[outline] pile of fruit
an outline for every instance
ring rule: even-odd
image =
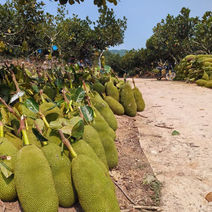
[[[22,67],[5,64],[0,70],[0,186],[0,199],[5,202],[18,199],[24,211],[29,212],[57,212],[59,206],[69,208],[78,200],[84,212],[105,211],[120,211],[118,202],[115,193],[115,188],[108,171],[118,165],[118,155],[114,140],[116,139],[116,131],[118,124],[114,114],[121,115],[135,116],[138,111],[144,111],[145,104],[141,93],[134,83],[134,89],[126,80],[119,80],[112,70],[105,72],[87,68],[81,70],[78,65],[72,65],[63,70],[59,67],[45,71],[39,70],[34,74]]]
[[[210,76],[212,73],[212,55],[187,55],[186,57],[181,60],[180,64],[175,66],[176,74],[175,80],[183,80],[189,82],[193,82],[199,79],[201,79],[204,73],[208,74]]]

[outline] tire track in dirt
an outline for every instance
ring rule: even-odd
[[[142,93],[146,104],[145,110],[139,114],[148,118],[136,116],[136,122],[140,135],[140,143],[151,165],[156,176],[163,184],[161,202],[162,208],[164,212],[212,212],[212,202],[208,203],[205,199],[205,196],[212,191],[212,162],[211,164],[212,152],[212,90],[183,82],[165,81],[166,80],[158,81],[154,79],[135,79],[136,85]],[[180,135],[171,135],[174,130],[178,131]],[[161,128],[157,126],[166,126],[174,129]]]

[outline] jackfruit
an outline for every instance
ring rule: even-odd
[[[36,117],[36,113],[33,112],[28,109],[23,103],[19,102],[14,105],[14,106],[18,111],[21,115],[26,115],[27,119],[27,122],[29,125],[33,125],[34,121],[34,120]]]
[[[55,121],[57,118],[61,118],[63,117],[63,113],[54,103],[50,102],[45,102],[43,103],[39,106],[40,111],[44,114],[44,115],[46,119],[50,124],[51,121]]]
[[[125,110],[125,114],[130,116],[133,117],[136,115],[137,111],[137,104],[136,104],[134,96],[133,91],[129,83],[128,84],[127,82],[123,84],[121,88],[120,95],[120,102],[123,106]]]
[[[9,175],[11,176],[6,177],[2,172],[0,168],[0,199],[3,201],[12,201],[17,198],[16,188],[15,185],[14,174]],[[8,168],[13,172],[14,170],[14,163],[16,160],[18,152],[18,150],[7,138],[3,137],[1,137],[0,140],[0,156],[9,156],[11,157],[9,160],[7,159],[0,158],[0,163],[2,163]]]
[[[106,92],[107,96],[111,96],[112,97],[116,100],[119,101],[119,91],[117,87],[116,87],[112,81],[110,81],[109,83],[108,81],[106,88]]]
[[[105,211],[114,212],[120,212],[118,202],[114,190],[110,186],[110,182],[106,176],[104,171],[98,165],[95,160],[84,155],[79,155],[72,160],[72,173],[74,185],[76,189],[78,196],[79,202],[84,212],[107,212]]]
[[[202,79],[208,81],[209,79],[209,78],[208,74],[204,71],[204,73],[202,77]]]
[[[133,92],[135,100],[137,107],[137,111],[143,111],[145,107],[145,103],[141,93],[139,89],[135,86],[132,90],[133,90]]]
[[[124,113],[124,107],[115,99],[111,96],[105,96],[104,99],[104,101],[106,101],[113,112],[114,114],[119,115],[123,115]]]
[[[82,139],[77,141],[76,142],[71,144],[73,148],[77,155],[82,154],[87,156],[95,160],[103,170],[103,171],[108,172],[108,166],[103,163],[98,157],[90,145],[83,140]]]
[[[90,145],[98,157],[104,164],[107,168],[108,167],[107,163],[106,154],[105,156],[105,151],[100,138],[98,133],[93,127],[89,125],[85,125],[84,127],[84,131],[82,137],[82,139]],[[113,129],[112,131],[114,132]]]
[[[199,86],[205,86],[206,85],[208,81],[202,79],[198,79],[197,81],[196,79],[196,84]]]
[[[0,44],[0,53],[4,52],[5,50],[5,45],[3,41],[1,41]]]
[[[91,101],[94,106],[101,114],[104,118],[105,120],[114,131],[117,129],[118,125],[117,120],[113,112],[110,108],[106,101],[104,101],[100,95],[95,91],[93,91],[90,100],[91,98]]]
[[[116,134],[112,128],[110,127],[108,127],[107,132],[110,137],[114,140],[116,139]]]
[[[74,204],[77,198],[76,191],[75,191],[72,179],[71,172],[71,162],[70,160],[65,154],[61,153],[61,149],[58,145],[53,143],[49,143],[49,144],[42,147],[41,150],[42,150],[50,165],[53,177],[56,190],[58,195],[59,201],[59,205],[63,207],[69,207]]]
[[[98,132],[104,148],[106,157],[107,159],[107,163],[110,170],[118,164],[118,153],[116,148],[115,143],[112,137],[111,136],[111,130],[108,124],[103,117],[98,111],[97,109],[94,109],[96,115],[91,123],[91,126]]]
[[[32,144],[33,145],[28,145],[23,147],[19,152],[17,156],[17,159],[15,163],[14,172],[14,177],[16,185],[17,192],[19,200],[24,211],[31,212],[57,212],[58,210],[59,202],[57,194],[55,187],[53,178],[49,163],[48,162],[41,149],[36,146]]]
[[[49,145],[50,143],[54,143],[58,145],[61,149],[62,143],[61,138],[58,132],[59,131],[54,130],[50,128],[49,127],[45,133],[45,136],[48,140]],[[64,152],[68,158],[70,156],[68,148],[65,146],[64,147]]]
[[[209,82],[208,80],[206,84],[205,87],[210,88],[212,88],[212,80],[209,80]]]
[[[27,52],[28,50],[28,45],[26,41],[25,42],[25,38],[22,44],[22,50],[23,52]]]
[[[13,144],[19,151],[23,146],[23,141],[22,140],[11,133],[6,131],[4,136],[12,143],[13,143]]]
[[[94,90],[96,91],[100,94],[105,92],[105,88],[102,84],[98,82],[99,83],[94,83],[93,87],[93,91]]]

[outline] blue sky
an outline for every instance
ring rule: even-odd
[[[112,5],[114,4],[108,3],[109,7],[114,9],[115,14],[117,18],[123,18],[124,15],[127,19],[127,30],[126,28],[124,43],[119,46],[116,46],[109,49],[125,49],[129,50],[133,48],[136,49],[145,48],[146,40],[150,38],[153,33],[152,28],[169,14],[175,17],[179,14],[182,7],[190,8],[190,17],[195,17],[197,16],[202,17],[206,11],[212,11],[212,0],[159,0],[121,0],[116,7]],[[97,20],[99,15],[97,6],[93,5],[93,0],[84,0],[80,5],[76,3],[72,5],[67,4],[66,8],[68,9],[70,18],[74,14],[78,15],[83,20],[87,15],[93,21]],[[52,14],[56,14],[58,2],[51,2],[48,0],[42,0],[46,4],[45,11]],[[1,4],[5,3],[7,0],[0,0]]]

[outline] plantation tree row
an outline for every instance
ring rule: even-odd
[[[190,17],[190,9],[182,7],[179,15],[175,17],[169,14],[167,15],[166,19],[157,24],[153,29],[153,34],[146,42],[146,48],[142,48],[137,50],[133,49],[129,51],[123,56],[117,55],[107,52],[105,52],[106,57],[106,61],[112,68],[118,72],[123,73],[123,70],[133,72],[132,74],[136,74],[140,71],[146,70],[150,70],[158,65],[158,63],[167,61],[172,63],[173,65],[179,63],[186,55],[193,54],[211,54],[212,50],[212,11],[206,11],[202,18],[196,17]]]
[[[7,0],[6,4],[0,5],[0,53],[9,56],[9,55],[17,57],[23,56],[27,57],[32,56],[44,55],[49,54],[50,58],[54,54],[60,58],[67,60],[72,55],[79,59],[83,59],[85,50],[90,58],[95,54],[100,58],[104,50],[110,47],[122,44],[124,39],[124,35],[127,25],[127,20],[124,16],[123,19],[116,19],[113,9],[110,9],[106,6],[98,8],[99,15],[99,19],[94,22],[87,17],[84,21],[76,15],[67,18],[68,14],[65,5],[58,5],[57,10],[57,15],[53,15],[48,13],[45,13],[43,8],[45,4],[43,1],[30,0],[26,1],[14,0]],[[57,51],[53,51],[53,46],[57,46]]]

